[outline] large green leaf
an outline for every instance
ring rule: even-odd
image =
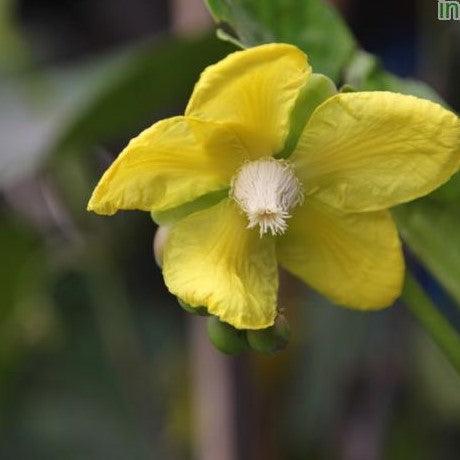
[[[457,206],[441,203],[428,199],[424,199],[395,209],[393,213],[396,218],[398,226],[403,238],[421,261],[446,288],[455,298],[460,305],[460,219]]]
[[[421,81],[407,78],[401,78],[385,70],[380,60],[376,56],[361,50],[356,52],[346,69],[344,73],[344,80],[346,84],[361,91],[392,91],[428,99],[441,104],[446,105],[442,98],[428,85]]]
[[[269,0],[265,1],[251,0],[207,0],[207,4],[215,20],[225,29],[225,24],[231,27],[236,35],[236,39],[244,48],[272,42],[283,42],[295,44],[309,55],[314,71],[325,74],[337,82],[344,66],[350,58],[355,48],[355,41],[347,26],[334,8],[321,0]],[[225,31],[220,34],[229,37]]]

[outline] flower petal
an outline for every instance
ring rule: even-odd
[[[239,329],[259,329],[271,326],[275,319],[278,284],[278,274],[274,242],[271,237],[259,238],[257,230],[246,228],[246,219],[240,213],[233,201],[226,199],[211,208],[192,214],[177,223],[172,229],[164,250],[163,273],[166,285],[171,292],[191,306],[206,306],[210,313]]]
[[[400,241],[392,218],[388,210],[368,213],[343,214],[311,198],[301,207],[296,209],[286,234],[280,238],[277,249],[280,263],[288,270],[336,303],[358,309],[378,309],[391,305],[400,294],[402,287],[404,267]]]
[[[294,46],[285,44],[268,44],[232,53],[218,63],[207,68],[203,73],[195,88],[186,110],[186,114],[203,119],[230,123],[253,159],[278,153],[283,145],[289,129],[289,116],[299,93],[306,83],[311,71],[305,54]]]
[[[316,193],[319,200],[344,211],[372,211],[382,209],[423,196],[447,181],[458,170],[460,163],[460,123],[456,115],[437,104],[410,96],[384,92],[342,93],[331,98],[317,108],[307,124],[291,159],[303,180],[308,193]]]
[[[209,192],[229,187],[231,178],[235,171],[244,160],[245,156],[243,148],[234,134],[221,124],[184,117],[175,117],[158,122],[144,131],[137,137],[132,140],[102,177],[93,193],[87,208],[101,214],[112,214],[121,209],[136,209],[148,211],[161,211],[181,205]]]

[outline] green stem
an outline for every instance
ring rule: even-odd
[[[402,298],[409,309],[418,320],[427,332],[446,355],[456,370],[460,373],[460,336],[457,332],[435,306],[419,284],[412,275],[407,274],[407,276]]]

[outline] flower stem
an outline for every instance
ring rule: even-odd
[[[439,311],[413,276],[408,273],[402,296],[403,300],[411,312],[418,320],[426,331],[445,354],[455,369],[460,373],[460,336],[455,329]]]

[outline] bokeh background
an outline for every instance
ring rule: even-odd
[[[402,303],[380,313],[364,314],[337,308],[293,280],[284,276],[284,294],[293,331],[289,348],[275,357],[248,354],[235,358],[222,356],[208,344],[204,320],[185,313],[165,288],[152,256],[153,223],[147,213],[128,212],[107,219],[86,213],[86,203],[98,178],[129,139],[154,121],[181,112],[202,69],[235,48],[214,38],[212,19],[199,0],[0,0],[0,459],[175,459],[226,460],[241,459],[452,460],[460,458],[460,377]],[[402,76],[416,76],[433,86],[453,108],[459,109],[460,23],[437,23],[435,1],[389,1],[343,0],[335,2],[365,49],[380,56],[388,70]],[[424,283],[444,302],[449,302],[428,275]]]

